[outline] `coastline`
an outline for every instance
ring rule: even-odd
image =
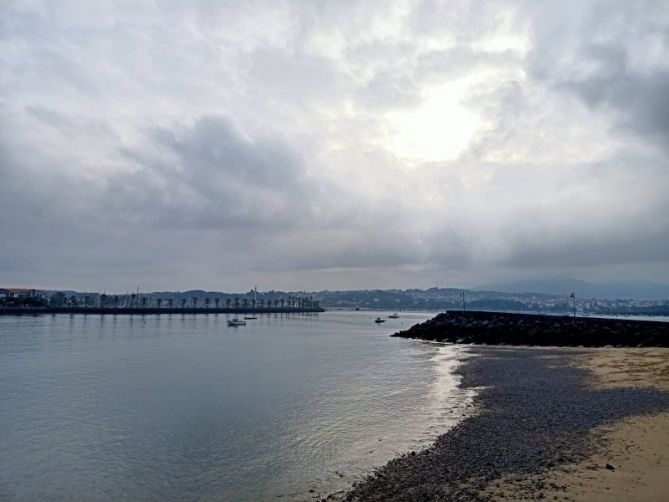
[[[207,307],[119,307],[30,307],[2,307],[0,311],[0,316],[33,315],[54,315],[71,314],[98,315],[156,315],[189,314],[266,314],[289,313],[320,313],[326,310],[321,307],[251,307],[247,308],[239,307],[223,308]]]
[[[653,460],[661,470],[666,467],[666,460],[658,460],[658,451],[649,451],[648,444],[658,444],[658,431],[666,431],[669,414],[669,393],[663,384],[648,378],[635,378],[636,385],[622,385],[618,382],[595,384],[596,378],[606,378],[592,372],[595,367],[608,367],[594,356],[612,350],[616,360],[610,363],[619,380],[625,380],[625,369],[615,365],[626,358],[618,351],[627,349],[591,349],[471,346],[471,352],[476,355],[459,369],[464,387],[480,389],[474,400],[478,412],[438,438],[429,449],[405,454],[393,460],[354,486],[344,498],[350,501],[412,500],[492,500],[556,498],[563,500],[592,500],[598,485],[586,477],[596,473],[606,487],[612,472],[630,488],[629,476],[637,476],[636,486],[649,485],[652,493],[663,493],[662,476],[652,469]],[[631,474],[627,477],[623,468],[612,471],[605,464],[612,462],[622,466],[624,456],[631,457],[628,444],[621,445],[620,440],[632,441],[644,455],[634,455],[640,465],[628,464]],[[607,500],[617,493],[623,498],[630,498],[612,485],[608,491],[602,484]],[[640,351],[639,360],[648,358],[648,349],[628,349]],[[669,359],[669,350],[661,348],[663,361]],[[666,374],[661,369],[658,380],[666,382]],[[640,431],[637,438],[629,435],[629,430]],[[617,452],[616,460],[602,461]],[[660,457],[668,452],[660,446]],[[636,372],[646,373],[636,364]]]
[[[565,486],[558,499],[577,501],[657,501],[669,499],[669,479],[666,475],[669,470],[669,410],[651,414],[633,416],[617,422],[600,426],[593,432],[603,443],[601,450],[585,461],[549,471],[543,475],[549,485]],[[669,349],[655,349],[632,348],[628,349],[604,349],[590,350],[575,357],[573,363],[589,371],[588,385],[596,389],[619,388],[654,388],[669,392]],[[510,481],[504,487],[505,498],[513,498],[519,495]]]

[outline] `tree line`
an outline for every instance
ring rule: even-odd
[[[241,297],[225,298],[207,296],[203,298],[193,295],[194,296],[175,298],[171,297],[165,298],[153,295],[130,294],[124,295],[109,295],[105,294],[95,295],[66,295],[62,293],[56,293],[51,296],[49,304],[56,307],[88,307],[111,308],[202,308],[206,309],[210,308],[243,309],[254,308],[262,309],[281,308],[318,308],[320,303],[309,296],[290,296],[270,299]]]

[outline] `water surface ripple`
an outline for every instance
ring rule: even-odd
[[[429,318],[429,314],[403,313],[401,318],[375,326],[376,312],[329,312],[318,314],[264,315],[240,328],[228,328],[225,315],[114,316],[25,316],[0,318],[0,500],[249,500],[304,499],[341,490],[397,454],[426,445],[460,418],[471,396],[459,388],[452,371],[467,354],[467,349],[388,337],[393,332]]]

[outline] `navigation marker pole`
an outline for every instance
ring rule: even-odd
[[[575,292],[572,291],[570,295],[570,298],[573,298],[573,317],[576,318],[576,297]]]

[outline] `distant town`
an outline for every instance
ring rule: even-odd
[[[570,314],[575,305],[580,314],[614,314],[669,315],[669,299],[581,298],[576,290],[574,297],[570,297],[570,292],[561,295],[542,293],[515,293],[447,288],[332,291],[327,290],[310,292],[259,291],[255,288],[243,293],[230,293],[200,290],[153,292],[142,292],[138,290],[119,294],[65,290],[49,290],[22,288],[0,288],[0,308],[35,307],[69,308],[166,309],[312,309],[316,308],[360,310],[427,310],[431,311],[466,310],[547,313],[554,314]]]
[[[68,307],[134,309],[172,309],[176,308],[187,309],[300,309],[319,308],[319,302],[310,296],[275,292],[261,293],[255,290],[241,294],[232,294],[194,290],[183,292],[155,292],[147,293],[137,292],[122,294],[108,294],[104,293],[14,288],[0,288],[0,306],[9,307]]]

